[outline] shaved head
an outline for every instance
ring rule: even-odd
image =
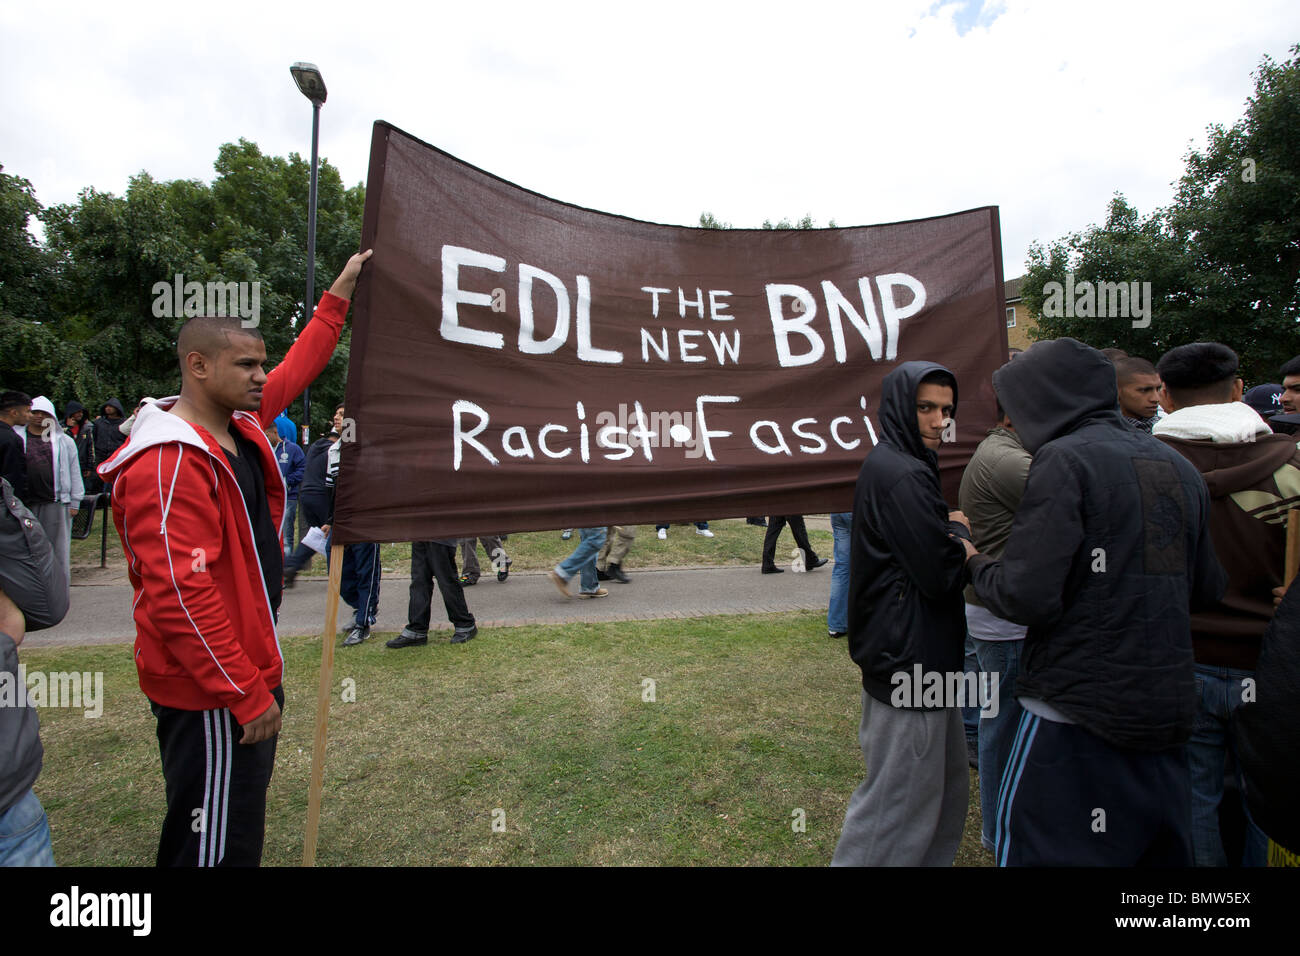
[[[1116,368],[1118,384],[1122,386],[1139,376],[1152,376],[1157,375],[1156,368],[1147,360],[1137,357],[1126,356],[1113,360]]]
[[[265,342],[256,327],[243,327],[238,317],[195,317],[182,326],[177,337],[177,348],[181,374],[181,399],[186,405],[207,409],[202,414],[224,419],[236,410],[259,410],[267,377],[262,368],[266,361]]]
[[[1147,360],[1131,356],[1114,359],[1117,380],[1118,404],[1124,415],[1137,419],[1151,418],[1157,414],[1160,379],[1154,366]]]
[[[207,358],[213,358],[232,345],[232,336],[247,335],[260,340],[262,336],[257,327],[245,327],[239,317],[205,316],[190,319],[181,328],[178,334],[177,347],[178,361],[184,374],[186,367],[186,356],[196,351]]]

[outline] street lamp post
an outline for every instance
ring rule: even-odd
[[[306,293],[304,301],[304,321],[309,321],[315,300],[314,291],[315,240],[318,179],[318,142],[320,109],[326,100],[327,90],[320,71],[314,64],[299,61],[289,68],[299,90],[313,103],[312,151],[310,179],[308,219],[308,246],[306,280]],[[306,446],[310,441],[310,384],[303,392],[304,408],[304,418],[302,442]]]

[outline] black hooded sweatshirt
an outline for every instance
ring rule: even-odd
[[[78,451],[79,465],[84,477],[93,466],[91,445],[92,439],[92,423],[88,416],[84,416],[82,421],[74,433],[73,426],[65,426],[64,431],[73,438]],[[78,402],[74,400],[68,402],[64,410],[64,422],[78,412],[85,413],[85,408]]]
[[[849,645],[851,656],[862,669],[864,690],[880,702],[893,704],[896,672],[912,677],[915,663],[925,672],[962,672],[966,624],[963,594],[965,553],[961,543],[950,536],[961,527],[948,520],[949,509],[941,494],[937,454],[924,445],[917,425],[916,392],[923,376],[946,368],[933,362],[905,362],[883,378],[879,413],[881,440],[865,459],[856,486],[851,538],[849,609]],[[910,709],[911,694],[901,698]]]
[[[1119,748],[1151,752],[1181,745],[1188,739],[1199,703],[1194,687],[1189,607],[1206,607],[1221,598],[1227,579],[1214,553],[1209,534],[1209,493],[1197,469],[1164,443],[1127,425],[1118,409],[1114,368],[1101,353],[1071,338],[1040,342],[993,375],[996,393],[1033,460],[1023,498],[1001,561],[977,554],[967,563],[978,596],[995,615],[1029,626],[1015,694],[1044,701],[1083,728]]]
[[[87,420],[85,414],[85,408],[78,401],[72,400],[65,405],[63,420],[65,422],[74,415],[79,412],[83,413],[83,419],[80,426],[77,430],[79,435],[81,430],[85,427]],[[65,431],[67,430],[67,426],[65,426]],[[71,437],[76,437],[76,434]]]
[[[1235,720],[1235,739],[1238,757],[1245,777],[1248,805],[1254,821],[1269,837],[1293,853],[1300,853],[1300,732],[1300,653],[1300,577],[1294,580],[1263,634],[1256,670],[1255,698],[1241,705]]]
[[[125,419],[124,410],[118,398],[112,398],[101,406],[101,415],[93,422],[93,449],[96,463],[105,462],[128,438],[120,431],[120,426]],[[103,409],[111,405],[119,412],[119,418],[111,419],[102,413]]]

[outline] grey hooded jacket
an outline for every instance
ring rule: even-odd
[[[55,562],[51,545],[38,521],[18,499],[7,481],[0,481],[0,588],[24,614],[28,631],[55,626],[67,612],[69,600],[67,582]],[[26,686],[19,679],[17,644],[9,634],[0,633],[0,680],[7,685],[0,689],[5,701],[0,706],[0,814],[7,810],[23,797],[39,775],[43,757],[37,713],[28,703]]]

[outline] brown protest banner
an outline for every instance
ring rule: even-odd
[[[381,122],[374,126],[362,245],[375,248],[356,298],[335,528],[336,542],[422,540],[511,531],[850,510],[856,473],[878,434],[878,389],[883,376],[903,360],[932,359],[954,371],[960,387],[956,422],[939,458],[952,501],[961,469],[995,417],[991,375],[1007,356],[997,207],[887,225],[817,230],[709,230],[652,224],[561,203],[508,183]]]

